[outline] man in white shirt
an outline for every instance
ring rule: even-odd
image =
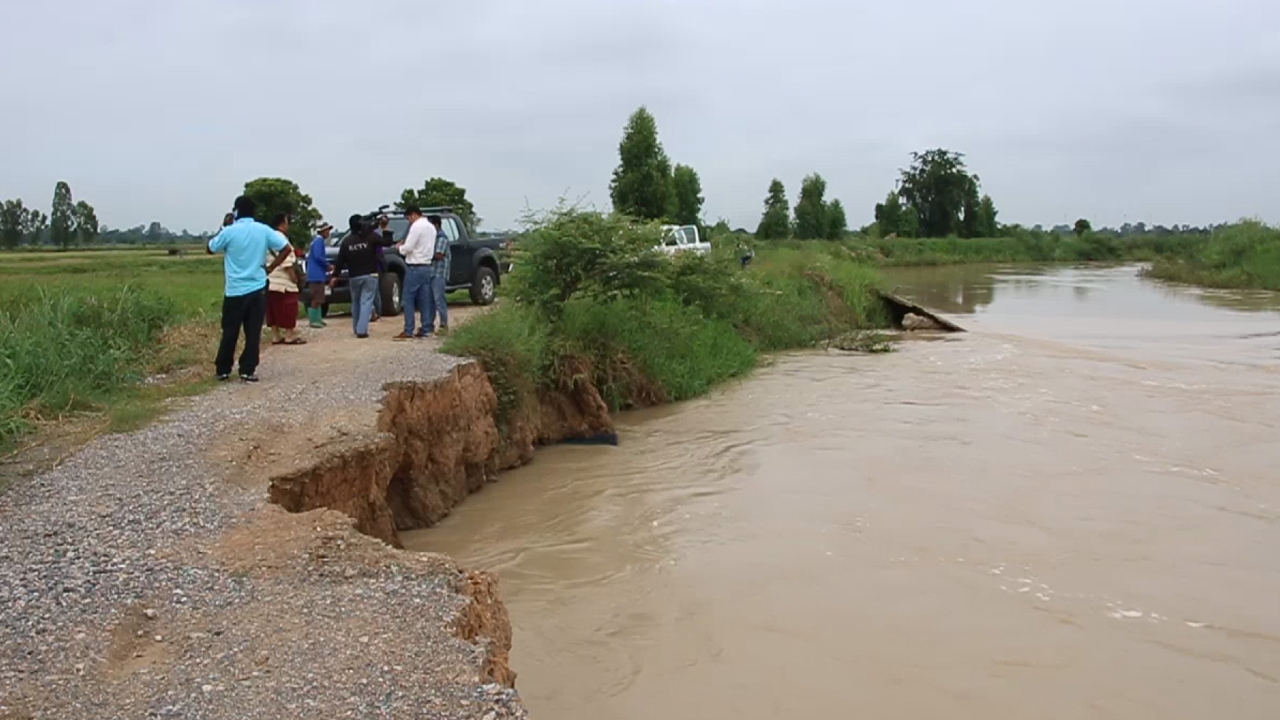
[[[411,205],[405,207],[404,214],[410,225],[405,239],[398,248],[405,260],[406,270],[402,300],[404,315],[404,330],[393,339],[404,340],[415,338],[416,315],[421,315],[421,329],[416,336],[420,338],[429,337],[432,320],[430,306],[432,282],[431,263],[435,250],[436,230],[432,224],[425,219],[418,207]]]

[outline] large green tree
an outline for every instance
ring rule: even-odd
[[[673,188],[671,163],[659,140],[656,120],[643,105],[630,117],[619,145],[620,164],[614,171],[610,186],[610,195],[615,211],[643,220],[660,220],[669,216],[672,205]]]
[[[50,236],[53,243],[64,249],[68,248],[74,240],[74,205],[69,184],[64,181],[58,181],[55,187],[50,218]]]
[[[31,209],[28,213],[25,225],[25,234],[30,245],[40,245],[49,227],[49,217],[39,210]]]
[[[875,209],[875,217],[880,237],[884,238],[895,235],[900,236],[906,236],[904,225],[904,210],[897,192],[890,192],[886,198],[885,202],[876,204]]]
[[[905,203],[916,211],[919,221],[921,235],[928,237],[943,237],[958,233],[961,228],[961,214],[972,180],[965,167],[963,154],[939,148],[925,151],[912,153],[912,163],[910,167],[901,171],[900,195]]]
[[[975,176],[971,176],[968,188],[965,195],[963,205],[960,236],[964,238],[974,238],[980,236],[980,223],[979,212],[980,202],[978,190],[979,179]]]
[[[29,212],[21,199],[5,200],[0,206],[0,246],[10,250],[21,244],[27,226]]]
[[[287,235],[290,242],[297,247],[305,246],[311,239],[313,230],[322,219],[321,213],[314,208],[311,197],[303,193],[294,181],[282,178],[262,177],[247,182],[244,188],[244,194],[254,200],[256,207],[256,220],[263,223],[270,223],[275,216],[281,213],[289,214],[292,219],[290,229]]]
[[[996,237],[999,233],[999,226],[997,222],[998,212],[995,207],[992,198],[988,195],[983,195],[980,202],[978,210],[978,236],[989,238]]]
[[[767,196],[764,202],[764,211],[756,233],[756,238],[766,240],[787,238],[790,233],[790,210],[784,185],[780,180],[775,178],[771,182]]]
[[[412,203],[420,208],[449,207],[461,218],[468,229],[474,232],[482,220],[476,213],[473,205],[466,197],[466,189],[449,180],[436,176],[425,181],[421,189],[406,189],[402,192],[398,207],[403,208]]]
[[[827,205],[824,198],[827,183],[820,175],[815,173],[804,178],[795,208],[795,236],[799,239],[825,239],[828,235]]]
[[[673,174],[673,190],[674,210],[671,217],[672,222],[679,225],[696,225],[701,224],[701,216],[704,199],[698,174],[693,168],[682,164],[676,164]]]
[[[1075,223],[1073,227],[1073,231],[1077,236],[1082,237],[1086,234],[1092,231],[1092,227],[1090,221],[1084,218],[1080,218]]]
[[[838,199],[834,199],[828,204],[826,215],[827,230],[826,237],[831,240],[840,240],[844,238],[848,231],[847,218],[842,202]]]
[[[75,227],[75,234],[77,242],[81,244],[89,244],[95,241],[99,234],[99,223],[94,208],[85,201],[80,201],[75,204],[73,212]]]

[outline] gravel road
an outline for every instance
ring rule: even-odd
[[[461,572],[447,557],[398,552],[352,531],[347,517],[326,510],[293,516],[267,503],[264,469],[305,461],[327,439],[371,428],[386,381],[431,379],[447,373],[458,361],[436,353],[437,340],[393,344],[396,319],[377,323],[372,340],[355,341],[341,317],[324,331],[309,331],[310,345],[266,349],[258,385],[231,384],[189,401],[165,419],[137,433],[99,437],[53,470],[16,483],[0,501],[0,720],[23,718],[500,718],[525,717],[514,691],[481,681],[482,648],[457,638],[449,629],[465,601],[456,593]]]

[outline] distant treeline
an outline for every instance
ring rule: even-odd
[[[66,249],[73,246],[88,247],[98,244],[158,244],[200,241],[209,238],[209,234],[192,234],[185,230],[175,234],[157,222],[122,230],[108,228],[99,224],[95,208],[85,201],[73,201],[71,188],[64,180],[55,185],[51,211],[48,215],[33,207],[28,207],[21,198],[0,201],[0,248],[15,249],[24,246],[32,247],[51,246]]]

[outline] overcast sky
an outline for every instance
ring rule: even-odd
[[[608,184],[622,127],[637,105],[651,108],[671,159],[694,166],[703,178],[706,217],[754,229],[770,178],[782,178],[793,201],[804,174],[820,171],[856,226],[867,223],[912,151],[939,146],[964,152],[1007,222],[1055,224],[1089,216],[1095,225],[1134,222],[1199,224],[1250,216],[1280,222],[1280,2],[1273,0],[904,0],[891,3],[842,0],[521,0],[65,0],[55,3],[0,0],[0,60],[6,87],[0,121],[0,198],[17,196],[48,211],[54,183],[62,178],[113,228],[159,220],[169,228],[212,229],[246,180],[264,175],[294,178],[331,221],[397,198],[400,190],[438,174],[464,185],[488,228],[512,227],[525,208],[547,208],[563,195],[608,208]]]

